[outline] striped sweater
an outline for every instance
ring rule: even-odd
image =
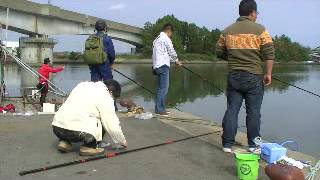
[[[264,74],[264,60],[275,60],[275,50],[272,38],[271,37],[268,32],[263,26],[252,21],[247,17],[241,17],[234,23],[225,29],[220,36],[219,40],[217,44],[216,53],[218,57],[224,59],[228,61],[229,69],[230,71],[234,71],[239,70],[246,71],[253,74]]]

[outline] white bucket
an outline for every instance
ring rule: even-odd
[[[43,112],[46,113],[55,113],[55,104],[48,103],[44,103],[43,106]]]
[[[32,90],[31,94],[32,92],[32,98],[36,98],[40,97],[40,91],[38,90]]]

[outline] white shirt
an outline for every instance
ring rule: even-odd
[[[103,82],[82,82],[75,87],[72,91],[70,95],[65,102],[58,111],[54,117],[52,124],[54,126],[69,130],[76,131],[85,132],[94,136],[97,141],[101,141],[103,137],[102,136],[102,127],[106,130],[114,142],[118,144],[124,145],[126,141],[120,126],[120,122],[115,112],[114,101],[108,90],[106,86]]]
[[[177,54],[174,48],[171,40],[167,35],[166,33],[162,32],[161,32],[159,36],[154,40],[153,45],[153,53],[152,57],[153,61],[153,68],[155,69],[160,67],[164,65],[167,65],[169,68],[170,66],[170,61],[175,62],[177,59]]]

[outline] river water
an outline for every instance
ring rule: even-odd
[[[298,143],[300,151],[314,156],[320,159],[320,120],[319,116],[320,98],[306,93],[302,91],[284,84],[274,81],[271,87],[266,88],[262,109],[262,122],[261,131],[263,139],[274,142],[281,142],[289,140],[293,140]],[[215,88],[212,87],[189,72],[176,67],[171,69],[170,87],[168,97],[169,103],[178,107],[184,111],[221,123],[226,107],[226,100],[225,95]],[[298,86],[320,94],[320,66],[316,65],[276,65],[273,76]],[[90,78],[88,67],[83,65],[67,65],[63,72],[54,75],[54,82],[60,87],[69,92],[78,82],[89,80]],[[36,81],[30,75],[16,66],[10,65],[5,68],[5,82],[10,96],[20,96],[20,88],[28,86],[36,86]],[[128,64],[126,65],[117,65],[116,68],[120,71],[139,82],[151,90],[155,90],[156,81],[154,76],[151,73],[151,65]],[[188,65],[191,69],[200,74],[221,89],[225,89],[226,85],[227,66],[222,64],[216,64],[210,65],[206,64],[204,65]],[[132,87],[123,94],[124,97],[131,98],[138,104],[153,110],[154,106],[154,97],[147,92],[140,88],[133,86],[134,84],[118,74],[114,73],[114,78],[127,87]],[[245,125],[245,112],[242,107],[239,117],[239,125]],[[243,127],[241,131],[247,131]]]

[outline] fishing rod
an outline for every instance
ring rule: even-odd
[[[195,72],[189,68],[184,65],[182,65],[183,67],[184,68],[188,71],[192,73],[198,77],[205,82],[209,83],[211,86],[218,90],[226,96],[227,96],[224,90],[223,90],[218,87],[212,82],[205,78],[199,74]],[[245,109],[247,109],[245,105],[243,105],[241,106]]]
[[[272,79],[273,79],[280,82],[284,84],[286,84],[293,87],[308,93],[312,95],[316,96],[320,98],[320,95],[305,89],[292,84],[284,81],[275,77],[272,77]]]
[[[189,68],[184,65],[182,65],[183,68],[192,73],[204,81],[208,83],[213,87],[218,90],[222,93],[224,94],[225,93],[224,90],[223,90],[215,85],[214,83],[205,78],[199,74],[195,72]]]
[[[312,95],[316,96],[320,98],[320,95],[316,93],[310,91],[300,87],[284,81],[275,77],[271,77],[275,80],[280,82],[284,84],[286,84],[293,87],[308,93]],[[224,92],[224,91],[214,85],[215,84],[211,82],[204,78],[199,74],[193,71],[189,68],[183,65],[184,68],[190,72],[194,74],[204,81],[207,82],[217,89],[221,92],[225,93]]]
[[[133,82],[148,92],[154,96],[156,96],[156,94],[152,91],[149,89],[145,87],[140,83],[133,79],[127,76],[116,69],[114,68],[113,70],[122,76]],[[183,111],[179,108],[175,106],[172,108],[174,108],[179,111],[181,112]]]
[[[212,132],[189,137],[176,140],[167,139],[164,143],[154,144],[156,145],[147,146],[140,148],[130,150],[119,152],[108,153],[101,155],[95,156],[90,158],[73,161],[60,164],[53,165],[51,166],[43,167],[36,169],[24,171],[19,172],[19,175],[22,176],[36,173],[53,169],[61,168],[63,167],[75,165],[85,163],[92,161],[103,159],[113,158],[114,157],[131,153],[145,150],[150,149],[156,148],[162,146],[170,145],[176,143],[189,140],[214,134],[222,132],[223,131],[214,131],[216,132]]]

